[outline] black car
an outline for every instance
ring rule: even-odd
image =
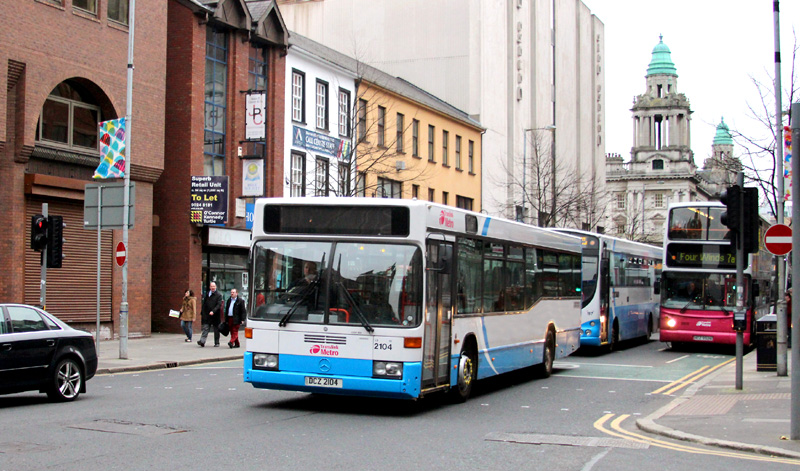
[[[45,311],[31,306],[20,304],[0,304],[0,395],[35,390],[46,393],[54,401],[72,401],[81,393],[86,391],[86,381],[93,377],[97,369],[98,359],[92,335],[87,332],[74,329]]]

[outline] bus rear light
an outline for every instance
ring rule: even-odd
[[[411,337],[407,338],[404,338],[404,347],[407,348],[421,348],[422,346],[422,338],[420,337]]]
[[[245,338],[250,339],[254,338],[253,337],[253,329],[250,327],[246,327],[245,330]]]

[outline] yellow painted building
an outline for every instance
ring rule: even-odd
[[[463,112],[406,81],[361,64],[362,77],[358,86],[354,134],[357,142],[357,191],[358,196],[413,198],[435,202],[477,211],[481,211],[481,156],[483,127]]]

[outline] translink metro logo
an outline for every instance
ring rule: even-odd
[[[315,345],[310,348],[310,352],[312,355],[333,356],[338,356],[339,354],[338,349],[338,345]]]

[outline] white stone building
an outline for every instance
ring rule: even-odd
[[[633,109],[633,142],[630,161],[625,161],[620,154],[608,154],[606,161],[606,183],[610,202],[606,225],[609,233],[626,238],[660,245],[663,240],[668,204],[674,202],[710,200],[735,180],[735,173],[740,167],[739,162],[733,155],[733,142],[728,127],[721,121],[712,145],[712,156],[704,162],[704,170],[697,170],[690,140],[691,110],[688,98],[678,91],[677,71],[668,48],[661,39],[652,52],[652,58],[647,70],[645,92],[635,98]]]
[[[524,205],[527,222],[536,222],[538,215],[522,202],[522,180],[529,189],[535,184],[529,165],[523,173],[522,158],[534,152],[531,142],[541,143],[543,152],[556,158],[556,179],[567,179],[592,190],[594,195],[604,195],[605,174],[604,69],[604,25],[580,0],[384,0],[325,0],[306,2],[288,0],[279,2],[284,20],[290,29],[391,74],[403,77],[468,114],[488,129],[483,138],[482,196],[484,211],[513,218]],[[583,210],[557,215],[555,225],[594,228],[604,205],[596,202]],[[554,139],[556,144],[554,154],[548,150]],[[592,205],[601,211],[590,211]]]

